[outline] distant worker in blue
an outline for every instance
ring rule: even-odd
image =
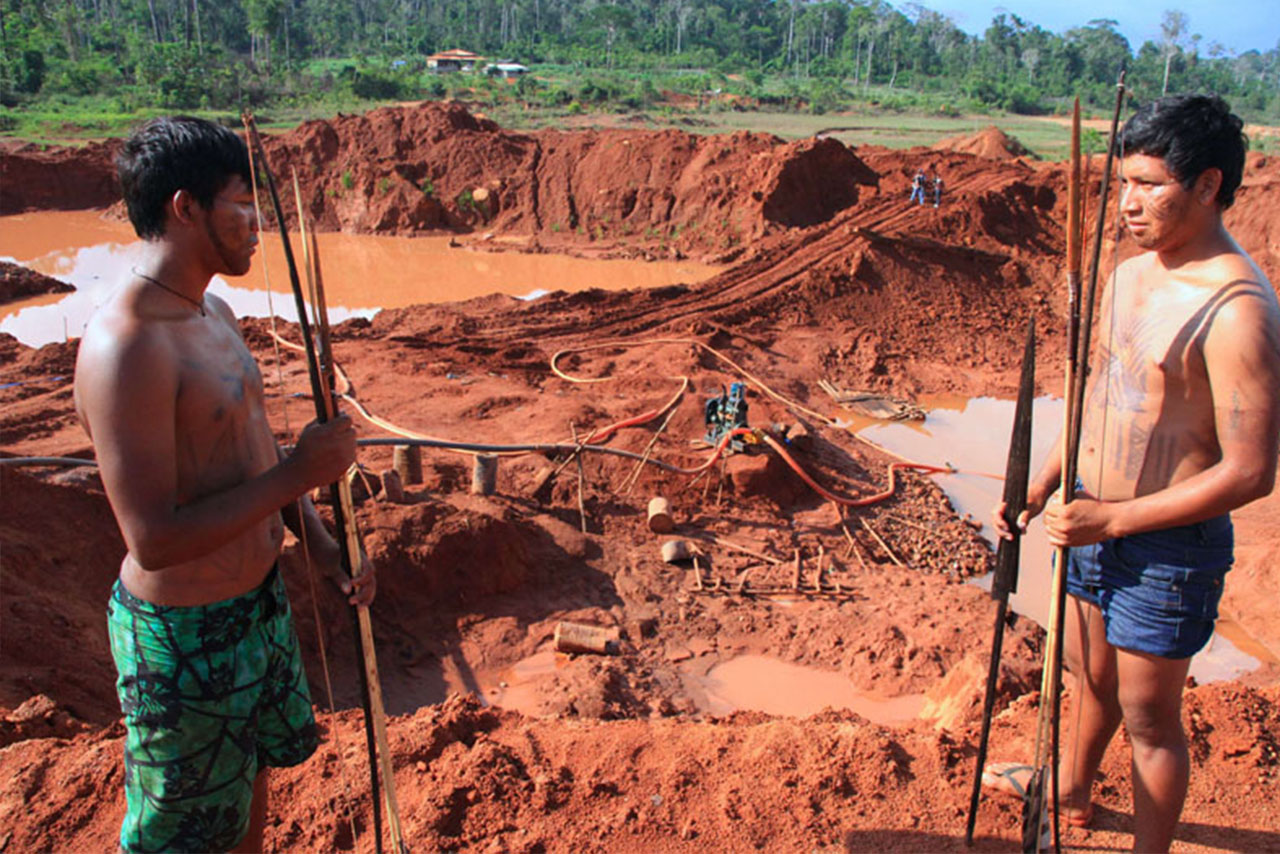
[[[909,202],[915,202],[921,205],[925,204],[926,185],[927,179],[923,170],[918,170],[912,182],[912,187]]]

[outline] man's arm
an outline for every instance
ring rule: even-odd
[[[360,555],[352,555],[353,560],[359,560],[363,571],[359,571],[354,579],[348,577],[341,566],[341,555],[338,543],[332,537],[307,494],[303,495],[280,510],[285,524],[305,546],[305,551],[313,569],[322,573],[331,579],[348,598],[350,604],[367,607],[371,604],[376,593],[376,569],[361,547]],[[285,459],[284,453],[280,450],[281,460]]]
[[[336,479],[354,458],[354,429],[348,420],[312,426],[294,455],[260,474],[229,489],[182,504],[178,500],[175,418],[179,381],[177,359],[163,335],[140,332],[136,325],[118,320],[84,345],[77,366],[77,388],[83,413],[92,436],[104,486],[131,556],[145,570],[158,570],[212,553],[313,486]]]
[[[1218,462],[1197,474],[1167,488],[1126,501],[1102,502],[1085,499],[1051,507],[1045,518],[1050,541],[1056,545],[1082,545],[1109,538],[1194,523],[1225,513],[1270,493],[1274,486],[1280,437],[1280,324],[1273,298],[1260,286],[1254,285],[1239,298],[1225,302],[1204,339],[1203,353],[1214,403],[1214,421],[1221,456]]]
[[[1040,470],[1033,479],[1029,482],[1025,508],[1018,516],[1016,523],[1019,530],[1025,532],[1031,519],[1035,518],[1044,508],[1048,500],[1059,487],[1061,479],[1061,449],[1062,437],[1060,434]],[[1014,536],[1005,518],[1006,503],[1002,500],[993,508],[992,515],[993,526],[999,538],[1012,540]]]

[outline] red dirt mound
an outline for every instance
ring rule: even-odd
[[[0,216],[29,210],[69,210],[108,206],[117,201],[120,194],[114,163],[121,140],[112,140],[78,147],[48,147],[29,144],[0,148]]]
[[[0,260],[0,304],[14,301],[37,295],[72,292],[76,289],[69,284],[41,274],[20,265]]]
[[[405,835],[414,850],[649,852],[788,850],[887,851],[1007,851],[1020,832],[1020,805],[1014,800],[987,799],[981,808],[974,849],[966,849],[962,839],[975,728],[951,732],[877,727],[849,712],[827,712],[802,720],[740,714],[729,718],[569,722],[481,708],[474,699],[456,698],[391,722],[391,743]],[[1278,840],[1272,816],[1279,807],[1275,732],[1280,725],[1280,692],[1214,685],[1189,691],[1183,717],[1192,741],[1192,781],[1175,851],[1274,851]],[[0,815],[15,850],[109,850],[124,809],[120,780],[121,735],[107,730],[72,738],[22,741],[0,752]],[[367,783],[359,757],[362,736],[357,712],[325,720],[325,748],[303,766],[274,772],[268,851],[371,850]],[[1064,847],[1122,851],[1130,846],[1129,748],[1123,739],[1104,761],[1093,829],[1064,828]],[[1021,700],[998,718],[994,736],[1002,741],[1034,729],[1035,705]],[[334,730],[340,731],[345,754],[333,753]]]
[[[550,246],[562,242],[608,244],[616,254],[629,245],[704,255],[727,252],[755,240],[771,228],[811,225],[858,201],[860,186],[874,182],[874,176],[845,145],[829,140],[790,143],[762,134],[740,133],[721,138],[671,131],[506,132],[489,121],[474,118],[460,104],[425,102],[417,106],[384,108],[362,115],[312,122],[267,141],[268,154],[280,176],[297,167],[304,184],[304,205],[319,227],[358,232],[409,233],[438,228],[481,228]]]
[[[104,608],[125,548],[97,479],[88,469],[65,469],[47,481],[7,466],[0,466],[0,516],[3,520],[3,553],[4,612],[0,624],[0,645],[6,652],[0,659],[0,706],[16,708],[35,694],[46,694],[75,718],[103,725],[116,719],[113,666],[105,633]],[[76,535],[66,535],[72,519]]]
[[[728,257],[771,231],[815,224],[858,202],[864,188],[874,187],[877,178],[848,148],[833,140],[808,140],[792,143],[764,134],[703,136],[677,131],[614,130],[510,132],[470,114],[462,104],[426,102],[303,124],[295,130],[264,139],[290,219],[294,220],[290,175],[297,170],[308,215],[318,228],[360,233],[412,234],[441,229],[487,231],[522,240],[531,250],[570,247],[581,253],[634,256],[656,254]],[[103,207],[118,198],[111,158],[118,141],[76,149],[7,151],[0,180],[0,213],[36,208]]]
[[[1224,221],[1232,235],[1263,269],[1273,284],[1280,282],[1280,227],[1273,213],[1280,204],[1280,158],[1255,153],[1250,153],[1241,187],[1237,192],[1235,204],[1225,213]]]
[[[959,135],[942,139],[935,144],[935,149],[955,151],[974,154],[982,157],[994,159],[1011,159],[1022,157],[1035,156],[1015,138],[1005,133],[994,125],[990,125],[977,133],[970,135]]]

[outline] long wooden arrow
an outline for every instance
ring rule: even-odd
[[[1005,522],[1012,533],[1012,539],[999,539],[991,595],[996,601],[992,646],[983,707],[981,730],[965,838],[966,845],[972,846],[981,791],[981,779],[986,760],[992,716],[995,700],[1009,596],[1017,590],[1021,533],[1016,522],[1026,506],[1030,468],[1030,454],[1035,365],[1035,324],[1033,315],[1028,325],[1019,388],[1007,461],[1003,493]]]
[[[1051,586],[1049,620],[1047,630],[1032,776],[1027,786],[1023,812],[1023,852],[1041,852],[1049,815],[1046,806],[1047,796],[1052,789],[1052,805],[1054,849],[1060,851],[1060,831],[1057,820],[1058,774],[1059,697],[1061,678],[1062,629],[1065,619],[1066,572],[1069,549],[1060,546],[1056,552]],[[1068,503],[1074,498],[1078,450],[1073,434],[1076,412],[1082,404],[1076,393],[1084,384],[1077,384],[1079,335],[1080,329],[1082,196],[1079,99],[1076,98],[1072,117],[1066,234],[1067,250],[1068,331],[1065,372],[1064,417],[1061,446],[1061,486],[1063,503]]]
[[[386,793],[389,831],[393,850],[399,854],[409,854],[401,833],[394,790],[390,751],[386,736],[385,719],[370,620],[367,608],[352,605],[351,609],[357,654],[363,666],[358,670],[369,759],[376,852],[383,852],[380,789]],[[317,354],[297,266],[288,235],[284,213],[275,182],[253,117],[247,113],[242,117],[250,140],[250,154],[255,151],[276,217],[305,348],[308,371],[318,422],[327,422],[338,413],[332,386],[332,362],[330,354],[328,380],[323,363]],[[359,534],[356,528],[349,483],[343,478],[329,487],[342,568],[349,578],[356,578],[363,570]],[[326,315],[323,322],[324,338],[329,338]],[[321,316],[317,300],[312,299],[318,320]],[[315,281],[310,263],[307,277]],[[301,221],[304,213],[299,205],[298,213]]]
[[[1098,208],[1087,295],[1082,306],[1080,273],[1083,229],[1079,102],[1077,98],[1073,113],[1067,225],[1068,349],[1066,360],[1064,427],[1062,437],[1061,488],[1063,505],[1074,501],[1083,415],[1084,395],[1087,383],[1091,331],[1113,159],[1117,144],[1117,130],[1123,103],[1125,72],[1122,66],[1119,76]],[[1023,818],[1023,851],[1040,852],[1046,826],[1046,782],[1050,782],[1054,850],[1061,852],[1060,791],[1060,738],[1063,649],[1062,637],[1066,611],[1066,579],[1069,547],[1058,547],[1055,557],[1036,743],[1035,770],[1027,787]]]
[[[392,761],[386,727],[386,719],[370,618],[367,608],[356,608],[360,643],[358,648],[362,651],[374,730],[378,748],[379,767],[387,816],[388,833],[394,850],[403,854],[409,852],[401,830]],[[321,268],[317,234],[312,228],[309,233],[309,270],[318,362],[326,390],[325,398],[331,417],[337,414],[336,371],[331,342],[330,329]],[[337,484],[339,497],[348,523],[345,528],[348,554],[361,555],[359,532],[356,528],[350,482],[344,478]],[[294,185],[301,226],[305,224],[300,191],[295,173]]]

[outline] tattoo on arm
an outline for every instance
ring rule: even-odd
[[[1233,389],[1231,395],[1231,404],[1229,412],[1227,428],[1232,434],[1238,432],[1242,425],[1242,410],[1239,391],[1238,389]]]

